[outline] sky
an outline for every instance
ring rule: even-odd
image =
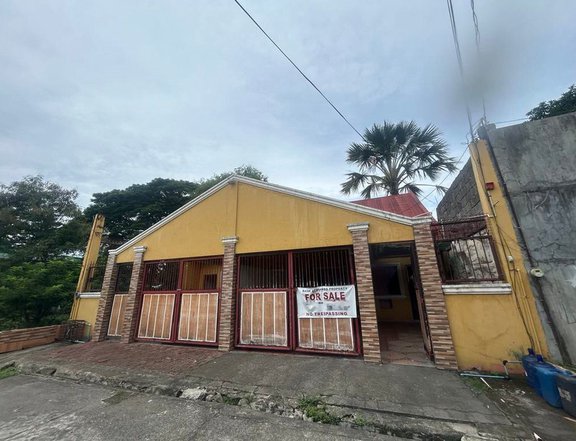
[[[346,162],[346,148],[360,138],[264,37],[233,0],[87,1],[1,0],[0,5],[0,184],[37,174],[79,192],[79,205],[88,206],[92,194],[150,181],[156,177],[197,180],[247,164],[257,167],[274,183],[345,200],[355,199],[338,193],[346,173],[356,170]],[[488,121],[497,122],[521,118],[541,101],[557,98],[576,81],[576,3],[572,0],[475,0],[481,39],[480,57],[476,51],[470,1],[454,0],[454,5],[468,88],[461,86],[446,3],[442,0],[401,1],[309,0],[241,0],[246,9],[361,132],[376,122],[414,120],[421,125],[432,123],[440,128],[453,156],[460,157],[465,152],[468,127],[465,109],[466,95],[476,124],[482,116],[481,94],[485,97]],[[423,201],[432,210],[441,196],[433,194]]]

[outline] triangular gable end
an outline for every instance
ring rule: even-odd
[[[173,212],[138,235],[123,244],[114,250],[109,250],[110,254],[119,254],[129,249],[129,248],[181,215],[223,189],[228,185],[235,182],[241,183],[296,197],[342,209],[401,224],[411,226],[421,222],[430,222],[431,216],[413,218],[358,205],[350,202],[346,202],[331,198],[278,185],[269,183],[238,175],[232,175]]]

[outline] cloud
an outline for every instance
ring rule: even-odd
[[[339,198],[339,185],[351,167],[345,163],[345,148],[358,137],[274,48],[233,2],[136,2],[26,1],[6,0],[0,3],[0,66],[0,182],[7,182],[37,173],[80,192],[82,205],[88,205],[91,194],[163,177],[199,179],[249,162],[262,170],[274,182]],[[445,4],[436,2],[326,1],[273,2],[246,0],[244,5],[282,47],[360,130],[386,119],[396,121],[413,119],[421,124],[434,123],[442,129],[455,156],[461,155],[468,128]],[[576,32],[565,12],[572,4],[558,1],[553,4],[514,2],[477,3],[485,60],[480,67],[474,64],[473,29],[468,5],[455,5],[467,71],[482,73],[471,77],[485,94],[491,120],[519,118],[539,101],[556,97],[572,82],[576,61],[566,56],[574,45]],[[477,93],[470,99],[475,121],[481,116]]]

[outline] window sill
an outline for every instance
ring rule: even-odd
[[[101,297],[101,296],[100,292],[86,292],[84,293],[78,293],[76,294],[77,298],[84,299],[96,299]]]
[[[445,295],[496,295],[511,294],[512,290],[510,283],[499,282],[501,283],[475,283],[467,284],[441,285]]]

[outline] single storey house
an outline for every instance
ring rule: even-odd
[[[493,240],[487,220],[483,215],[463,222],[443,224],[436,222],[412,193],[355,202],[346,202],[239,176],[231,176],[118,248],[110,251],[100,291],[88,293],[83,288],[90,277],[89,266],[95,262],[94,244],[90,244],[71,318],[85,320],[92,325],[91,340],[118,339],[121,343],[142,342],[211,346],[222,351],[241,350],[277,351],[361,357],[368,362],[421,362],[444,369],[502,369],[502,359],[512,359],[532,345],[513,297],[508,273],[504,269],[498,243]],[[535,335],[542,353],[548,351],[538,323]],[[525,308],[535,308],[534,301],[527,292]],[[102,230],[102,219],[95,221],[94,236]]]

